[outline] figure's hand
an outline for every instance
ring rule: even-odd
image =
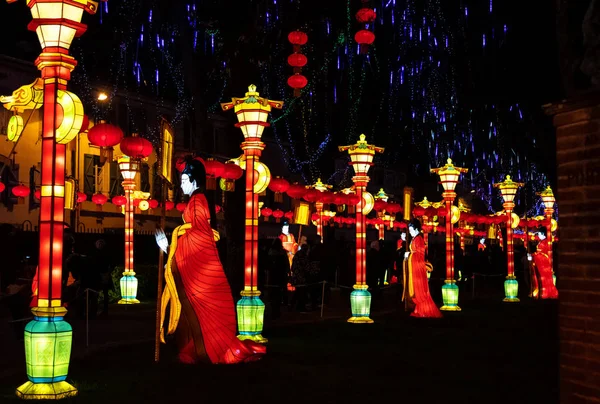
[[[408,259],[410,254],[409,252],[405,252],[404,257],[404,259]]]
[[[531,254],[528,253],[527,256],[528,261],[532,261],[532,257]]]
[[[218,231],[214,229],[212,229],[214,241],[216,242],[220,240],[220,235]]]
[[[168,240],[163,230],[159,228],[155,232],[155,237],[157,244],[161,250],[165,253],[167,253],[168,249]]]

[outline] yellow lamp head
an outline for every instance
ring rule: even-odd
[[[356,175],[367,175],[369,169],[372,163],[375,153],[384,153],[384,148],[371,145],[366,142],[366,138],[364,134],[361,134],[357,143],[353,145],[343,146],[338,147],[339,151],[348,151],[351,161],[351,165],[352,165]]]
[[[124,155],[118,158],[118,163],[120,171],[124,179],[129,181],[134,180],[136,175],[139,170],[139,162],[131,159],[127,156]]]
[[[513,202],[518,188],[523,186],[525,184],[521,183],[515,182],[511,179],[510,175],[507,175],[505,181],[498,183],[494,184],[494,187],[499,188],[504,201],[508,203]]]
[[[548,187],[543,191],[537,194],[541,197],[541,198],[543,202],[546,209],[551,209],[554,207],[555,201],[555,197],[552,190],[549,185]]]
[[[452,162],[450,158],[447,159],[447,164],[442,167],[438,168],[431,169],[430,172],[440,175],[440,181],[445,191],[454,191],[459,178],[460,174],[468,172],[468,168],[455,167]]]

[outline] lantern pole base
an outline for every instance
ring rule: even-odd
[[[505,297],[503,300],[505,302],[520,302],[520,299],[516,296],[518,296],[518,281],[516,280],[516,276],[512,275],[508,275],[504,283]]]
[[[120,286],[121,294],[122,298],[118,302],[118,304],[139,304],[140,302],[137,298],[138,281],[135,276],[135,272],[131,271],[123,271],[123,276],[120,280]]]
[[[242,297],[237,303],[236,307],[239,333],[238,338],[240,340],[251,340],[258,343],[266,343],[269,341],[261,335],[263,330],[265,306],[260,297],[261,292],[257,290],[249,291],[245,290],[240,293]]]
[[[461,311],[461,309],[458,305],[459,289],[457,285],[456,286],[456,281],[451,279],[452,280],[445,280],[445,283],[442,287],[443,306],[439,310],[446,311]]]
[[[78,393],[77,389],[66,381],[55,382],[51,383],[36,383],[28,381],[16,389],[16,394],[18,398],[26,400],[56,400],[76,396]]]
[[[347,320],[347,322],[352,323],[360,324],[361,323],[374,323],[374,321],[369,317],[370,315],[371,295],[369,291],[367,285],[354,285],[354,289],[351,293],[350,299],[351,301],[352,317]]]
[[[64,307],[36,307],[31,310],[35,318],[26,325],[24,336],[28,381],[17,388],[15,393],[20,399],[35,400],[53,400],[71,397],[77,395],[77,389],[66,381],[70,359],[72,340],[72,327],[63,319],[67,311]]]

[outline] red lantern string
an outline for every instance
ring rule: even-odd
[[[360,24],[364,26],[364,28],[355,33],[355,41],[360,45],[360,54],[366,54],[370,45],[374,42],[375,38],[375,34],[367,29],[369,25],[373,23],[376,18],[376,14],[375,10],[371,8],[366,6],[367,1],[365,0],[363,2],[363,7],[357,12],[355,17]]]
[[[299,98],[302,88],[306,87],[308,81],[306,77],[301,74],[303,67],[307,64],[307,60],[306,56],[300,53],[300,46],[306,44],[308,38],[306,33],[297,30],[292,32],[288,35],[288,40],[293,46],[294,53],[288,57],[288,64],[293,67],[294,75],[290,76],[287,81],[288,85],[294,89],[294,96]]]

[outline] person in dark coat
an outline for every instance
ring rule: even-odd
[[[95,266],[95,270],[100,276],[100,288],[103,294],[103,310],[101,314],[106,315],[108,314],[109,297],[109,292],[114,289],[114,286],[112,278],[112,274],[115,267],[113,263],[111,262],[109,254],[106,253],[106,242],[102,239],[98,239],[95,244],[95,249],[91,257],[91,264]]]
[[[268,257],[270,262],[268,276],[268,281],[272,314],[273,319],[279,318],[281,314],[281,306],[286,289],[288,273],[289,271],[289,261],[286,250],[283,247],[281,239],[274,238],[271,247],[268,252]]]

